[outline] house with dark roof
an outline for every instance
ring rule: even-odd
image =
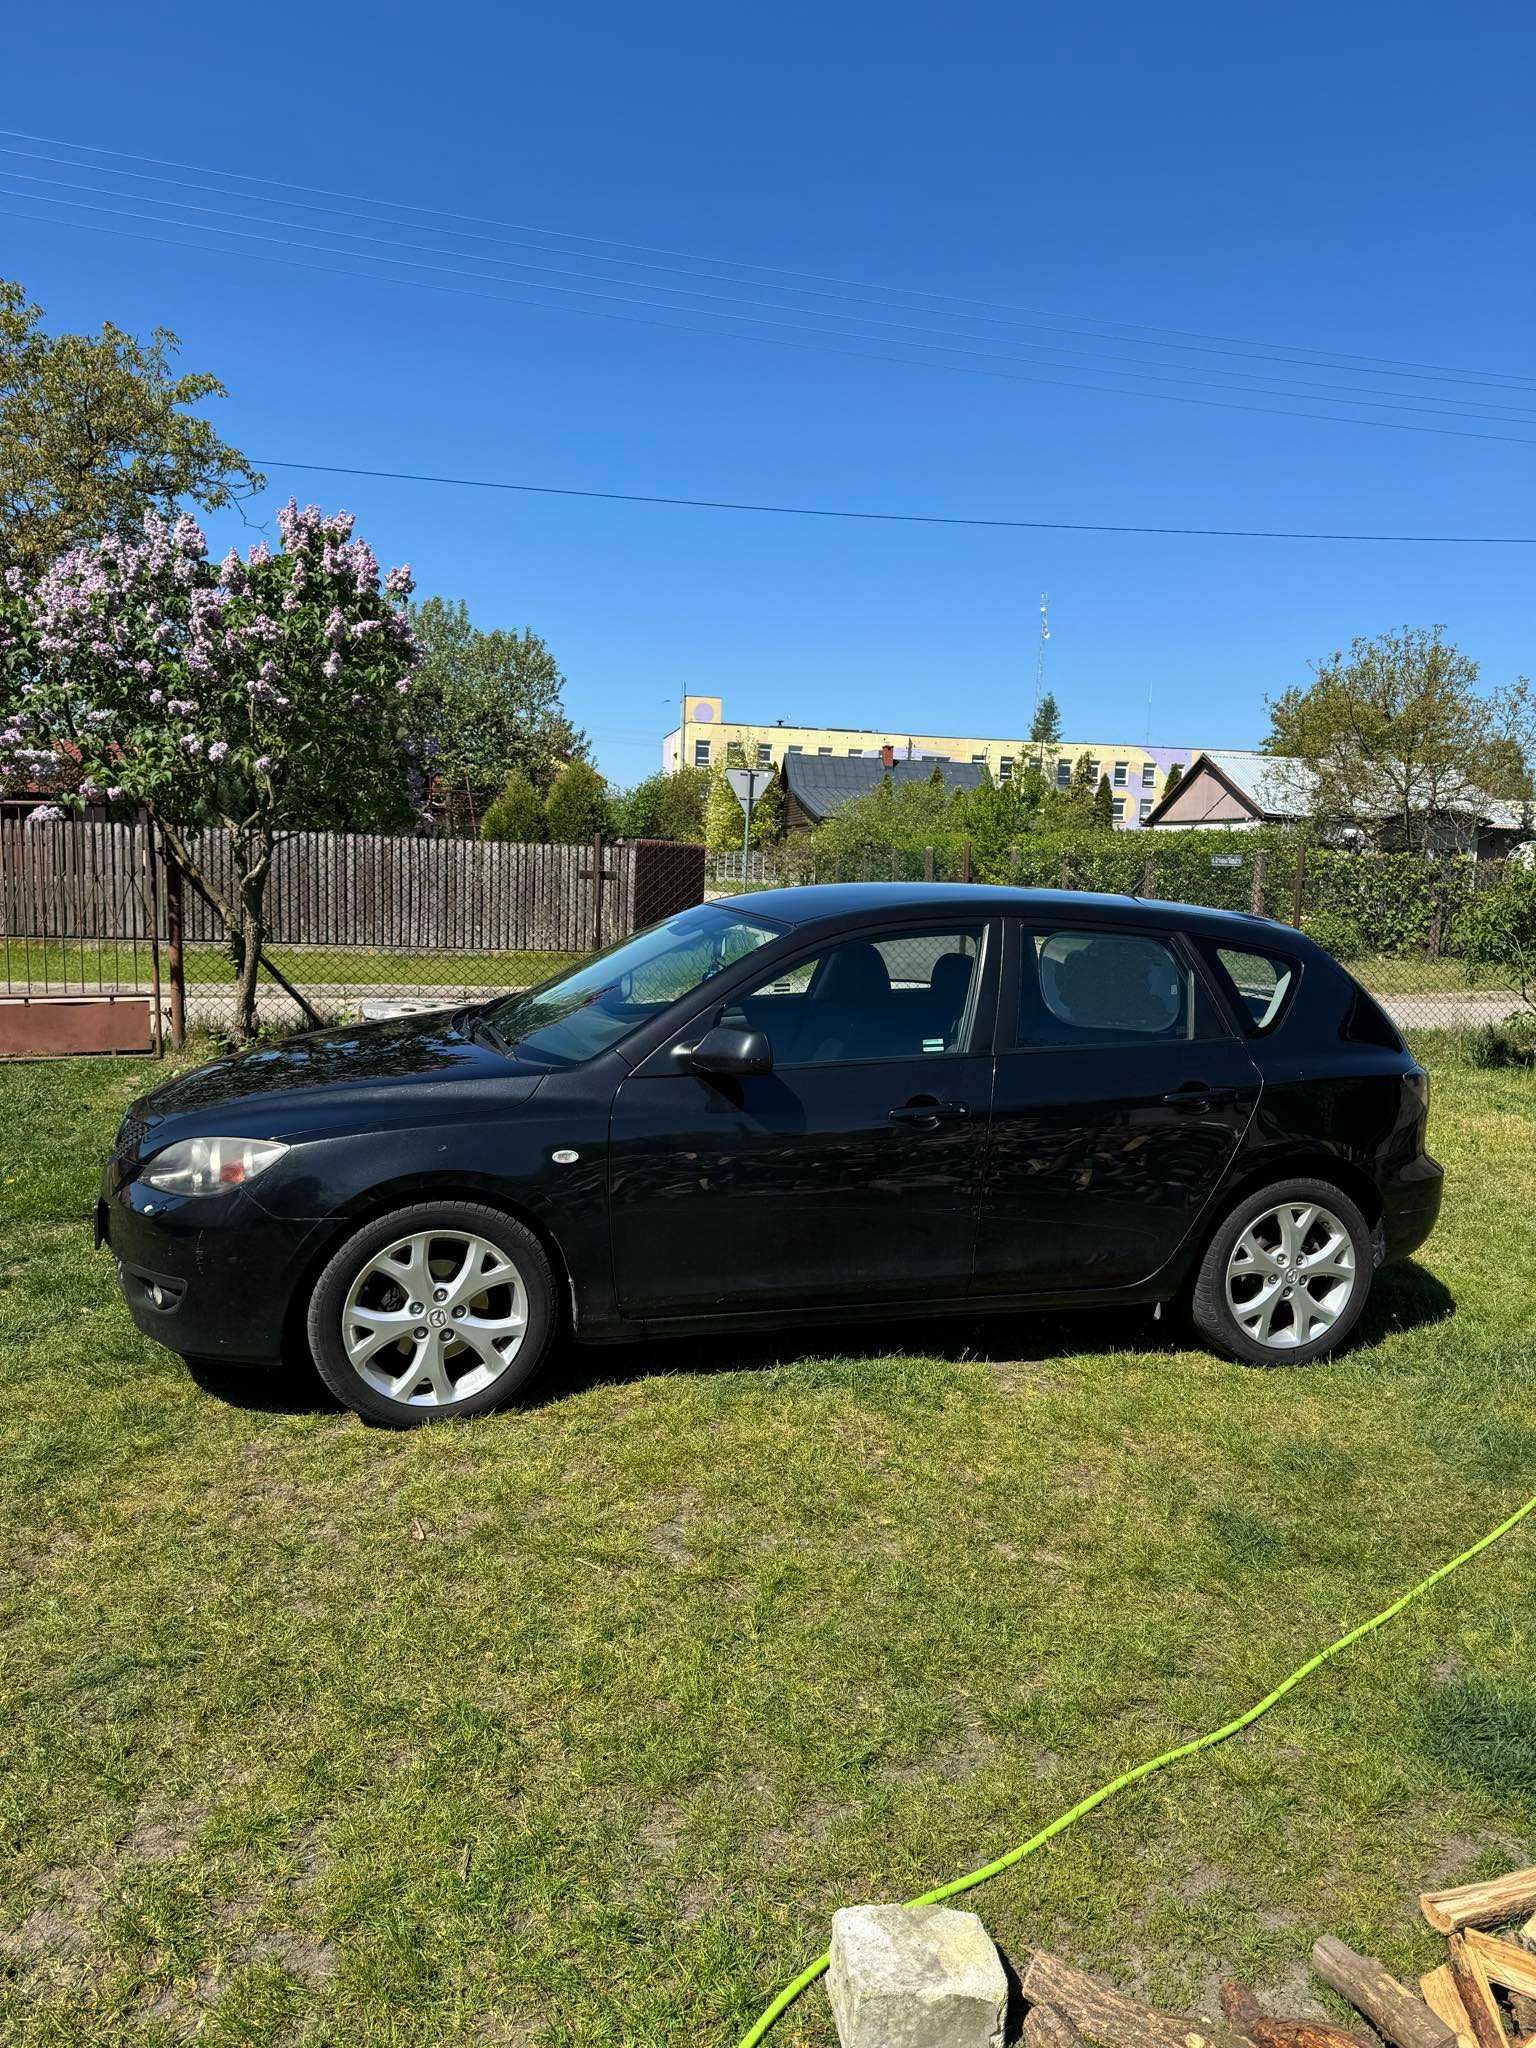
[[[807,829],[822,822],[854,798],[875,792],[887,777],[896,787],[927,782],[937,769],[947,791],[974,790],[988,780],[985,765],[930,758],[897,758],[888,746],[880,753],[838,756],[789,753],[779,769],[784,796],[784,818],[787,829]]]

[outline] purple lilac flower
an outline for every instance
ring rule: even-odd
[[[223,740],[217,740],[210,745],[207,750],[207,758],[212,763],[222,762],[228,754],[229,750],[228,743]]]
[[[264,754],[256,758],[254,765],[256,770],[263,773],[269,772],[273,762],[269,755]]]
[[[409,596],[414,588],[414,580],[410,564],[402,564],[389,570],[385,579],[385,591],[388,596],[395,599],[403,599]]]
[[[51,804],[40,804],[28,814],[25,822],[31,826],[63,820],[64,813],[61,807]]]
[[[332,652],[327,658],[323,666],[323,672],[327,679],[333,681],[340,677],[342,665],[340,653]]]
[[[195,757],[202,753],[203,743],[200,737],[194,734],[187,734],[182,736],[180,743],[181,748],[190,756]]]

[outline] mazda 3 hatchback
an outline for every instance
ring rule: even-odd
[[[905,1321],[1035,1306],[1182,1303],[1209,1344],[1250,1364],[1304,1363],[1343,1343],[1361,1316],[1377,1266],[1420,1245],[1437,1218],[1443,1174],[1424,1149],[1429,1083],[1385,1013],[1330,956],[1293,929],[1262,919],[1115,896],[950,886],[846,885],[775,891],[693,907],[538,988],[451,1012],[316,1033],[210,1064],[145,1096],[123,1120],[96,1204],[96,1239],[112,1249],[130,1311],[141,1330],[184,1356],[271,1362],[304,1348],[338,1398],[376,1422],[404,1425],[489,1411],[530,1381],[562,1330],[581,1342],[859,1318]]]

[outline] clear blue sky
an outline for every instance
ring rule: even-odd
[[[1531,260],[1535,23],[1517,0],[1453,11],[1442,4],[1028,8],[998,4],[512,8],[468,0],[451,7],[171,9],[157,23],[114,5],[17,8],[7,22],[3,125],[33,134],[722,260],[708,289],[842,336],[752,325],[803,347],[722,338],[697,297],[605,320],[503,268],[481,295],[418,288],[329,239],[331,276],[259,259],[275,245],[75,212],[14,172],[112,188],[75,200],[172,218],[149,194],[262,217],[178,216],[297,239],[288,219],[417,241],[416,260],[464,270],[517,252],[390,206],[368,223],[311,213],[263,186],[183,190],[18,157],[0,155],[4,273],[20,277],[57,325],[169,323],[231,389],[219,427],[271,469],[263,520],[288,490],[352,508],[385,559],[410,558],[424,590],[464,596],[482,624],[532,624],[553,646],[605,773],[626,781],[650,770],[681,686],[724,694],[729,716],[1008,732],[1028,721],[1039,591],[1053,599],[1049,677],[1072,733],[1130,739],[1159,741],[1242,746],[1264,735],[1263,700],[1352,634],[1439,620],[1497,683],[1532,667],[1532,550],[1323,545],[875,527],[540,499],[289,474],[283,457],[643,492],[1006,517],[1216,526],[1536,533],[1536,446],[1336,424],[1016,380],[1031,376],[1151,386],[1232,398],[1234,377],[1277,387],[1333,383],[1430,407],[1377,415],[1425,425],[1450,402],[1497,417],[1439,424],[1536,443],[1536,277]],[[1147,347],[1149,328],[1505,374],[1495,390]],[[677,276],[597,264],[597,246],[567,240],[541,281],[631,297]],[[964,329],[973,358],[909,345],[956,333],[958,308],[947,294],[1090,328],[1095,341],[991,322]],[[789,295],[746,263],[911,288],[906,297]],[[1328,398],[1247,395],[1246,404],[1328,411]]]

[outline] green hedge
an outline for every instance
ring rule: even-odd
[[[1298,865],[1301,879],[1300,922],[1339,958],[1463,953],[1461,925],[1472,900],[1513,885],[1498,864],[1320,847],[1292,828],[1164,833],[1029,833],[1006,842],[966,832],[965,807],[958,803],[922,818],[902,817],[900,806],[888,806],[890,837],[836,820],[785,850],[789,877],[822,880],[920,880],[926,876],[930,850],[934,877],[1024,886],[1131,893],[1240,911],[1256,909],[1289,922],[1297,916]]]

